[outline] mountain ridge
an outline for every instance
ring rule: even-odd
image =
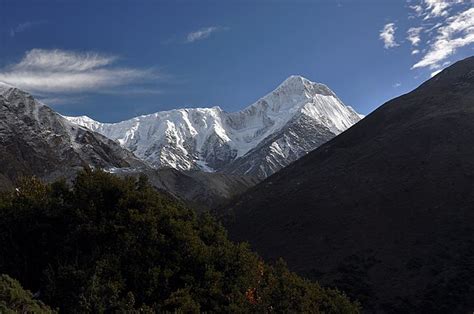
[[[85,116],[66,118],[75,123],[89,128],[117,141],[124,147],[128,149],[157,168],[168,166],[180,170],[224,171],[233,174],[249,174],[264,178],[285,166],[351,126],[360,120],[361,116],[350,107],[344,105],[332,90],[322,83],[314,83],[300,76],[290,76],[274,90],[241,111],[228,113],[217,106],[210,108],[190,108],[169,110],[141,116],[115,123],[101,123]],[[321,126],[317,128],[307,128],[306,132],[299,132],[309,142],[301,149],[294,149],[288,140],[295,136],[283,130],[292,123],[294,131],[299,118],[312,120],[311,124]],[[270,137],[276,138],[264,148],[267,154],[249,153]],[[279,155],[268,148],[272,145],[278,146],[284,145],[284,149],[279,149]],[[319,129],[324,129],[325,137],[320,137]],[[319,137],[319,141],[312,141],[311,137]],[[265,163],[267,159],[275,162]]]
[[[138,176],[144,173],[156,188],[184,201],[199,210],[209,209],[226,202],[230,198],[259,182],[256,178],[248,176],[237,176],[213,173],[173,171],[166,169],[153,169],[111,139],[69,121],[46,105],[36,100],[29,94],[13,86],[0,82],[0,166],[0,190],[6,190],[16,185],[19,178],[23,177],[35,176],[47,182],[63,178],[69,181],[75,178],[78,171],[85,168],[99,168],[119,176]]]
[[[122,148],[116,143],[102,135],[72,123],[42,103],[36,100],[29,94],[10,85],[0,82],[0,159],[2,166],[3,185],[11,184],[13,180],[23,175],[35,175],[48,181],[70,176],[79,169],[86,167],[112,168],[145,167],[144,163],[128,151]]]
[[[474,57],[470,57],[449,67],[411,92],[385,103],[352,128],[252,188],[227,208],[229,234],[234,240],[247,241],[267,259],[285,258],[292,269],[326,285],[336,286],[360,301],[367,312],[466,312],[474,306],[471,295],[474,291],[472,262],[474,243],[472,239],[474,221],[472,183],[474,175],[474,150],[470,144],[474,139]]]

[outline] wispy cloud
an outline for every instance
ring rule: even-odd
[[[398,82],[394,84],[393,85],[394,88],[399,88],[401,85],[402,84]]]
[[[410,5],[409,8],[413,10],[414,14],[415,15],[411,14],[410,13],[409,18],[411,18],[418,17],[422,15],[424,10],[423,9],[422,5],[418,4],[416,5]]]
[[[20,62],[9,66],[0,70],[0,80],[10,84],[34,93],[59,93],[92,92],[116,87],[137,82],[156,77],[156,73],[151,70],[147,70],[114,66],[113,63],[117,61],[117,57],[90,52],[78,52],[59,50],[52,50],[34,49],[27,52]]]
[[[423,27],[411,27],[407,32],[407,38],[413,46],[418,46],[418,45],[420,42],[421,41],[420,34],[423,29]]]
[[[115,95],[134,95],[132,96],[139,95],[156,95],[161,94],[164,92],[163,91],[157,88],[151,87],[134,87],[130,88],[123,88],[112,90],[103,91],[102,93],[106,94]]]
[[[440,70],[437,70],[431,73],[430,76],[431,77],[433,77],[442,71],[442,69],[438,69]]]
[[[418,60],[414,61],[411,69],[421,69],[425,68],[429,69],[432,75],[436,75],[442,68],[446,66],[453,56],[462,48],[467,48],[473,45],[474,41],[474,0],[406,0],[407,4],[409,25],[406,29],[406,41],[396,40],[395,35],[397,28],[394,23],[387,23],[380,32],[379,37],[384,43],[386,49],[408,44],[411,46],[411,55]]]
[[[395,35],[396,27],[394,23],[387,23],[380,32],[379,37],[384,43],[384,48],[387,49],[399,46],[399,45],[395,40]]]
[[[39,21],[29,21],[22,23],[21,23],[16,26],[12,28],[11,28],[9,33],[10,37],[14,37],[19,33],[23,32],[29,29],[39,25],[44,24],[47,22],[43,20]]]
[[[84,96],[80,97],[82,96],[58,95],[60,96],[54,96],[50,97],[46,96],[39,96],[38,99],[43,103],[50,105],[62,105],[73,104],[78,103],[84,100],[86,98]]]
[[[449,14],[449,10],[453,5],[464,2],[462,1],[464,0],[424,0],[423,2],[425,6],[424,12],[424,19],[427,20],[431,18],[443,17],[448,15]]]
[[[219,31],[223,31],[228,29],[227,27],[217,26],[212,26],[208,27],[205,27],[200,29],[196,31],[191,32],[187,34],[185,42],[190,43],[208,38],[209,37],[214,33]]]
[[[455,53],[458,49],[474,43],[474,8],[470,8],[455,15],[448,17],[443,25],[437,29],[437,33],[429,45],[427,52],[420,61],[413,65],[412,69],[419,68],[428,67],[431,69],[436,69],[440,67],[442,62]]]

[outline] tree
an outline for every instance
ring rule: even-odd
[[[65,311],[94,312],[114,311],[135,312],[172,311],[195,312],[283,312],[292,311],[329,312],[358,312],[358,305],[351,302],[340,292],[323,288],[290,272],[282,262],[272,267],[266,264],[244,244],[236,244],[227,239],[226,231],[209,215],[196,216],[195,212],[170,196],[155,191],[144,179],[120,178],[101,171],[83,170],[70,187],[63,181],[46,185],[34,179],[23,180],[17,190],[0,196],[0,242],[6,244],[0,247],[0,271],[19,279],[27,288],[41,292],[42,300]]]
[[[38,300],[34,300],[30,291],[24,290],[18,281],[13,279],[7,275],[3,274],[0,277],[0,313],[56,313],[50,308]]]

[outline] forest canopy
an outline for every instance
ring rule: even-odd
[[[5,284],[18,290],[23,286],[34,293],[39,300],[32,300],[32,293],[26,292],[24,301],[49,309],[41,302],[65,312],[141,311],[145,312],[168,311],[201,312],[315,312],[354,313],[359,311],[358,304],[352,302],[340,291],[323,288],[290,272],[282,260],[271,266],[266,263],[245,244],[237,244],[228,240],[225,230],[209,215],[196,216],[195,212],[170,196],[156,191],[148,184],[146,177],[122,179],[102,171],[83,170],[71,184],[61,181],[47,185],[34,178],[22,179],[15,190],[0,194],[0,274],[6,274],[0,282],[0,291],[6,291]],[[6,297],[4,292],[0,297],[0,306],[7,308]]]

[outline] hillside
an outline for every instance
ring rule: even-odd
[[[361,301],[366,309],[390,312],[453,312],[465,313],[474,308],[474,266],[471,261],[474,257],[474,193],[472,189],[474,174],[474,91],[474,57],[470,57],[449,67],[410,93],[389,101],[346,132],[256,186],[228,208],[230,234],[233,239],[249,241],[256,250],[269,260],[283,256],[294,271],[320,279],[323,283],[340,287]]]
[[[128,151],[122,148],[118,144],[104,136],[72,123],[42,103],[36,100],[28,93],[9,85],[0,82],[0,188],[10,186],[21,176],[36,176],[47,181],[51,181],[62,177],[69,178],[75,175],[77,171],[85,167],[109,169],[117,169],[132,168],[137,169],[146,168],[145,164]]]
[[[79,173],[71,186],[61,181],[46,186],[36,179],[24,179],[15,190],[0,195],[0,274],[5,274],[16,280],[0,275],[0,309],[16,311],[20,308],[24,311],[47,310],[40,300],[61,312],[100,313],[109,312],[132,313],[180,312],[187,313],[214,312],[243,312],[248,313],[279,312],[359,313],[358,305],[350,302],[342,293],[331,289],[325,289],[290,272],[282,261],[272,265],[266,264],[245,245],[230,242],[224,229],[208,215],[199,216],[176,200],[154,190],[144,177],[122,179],[101,171],[86,170]],[[34,293],[36,300],[31,300],[31,293],[22,290],[20,284]]]

